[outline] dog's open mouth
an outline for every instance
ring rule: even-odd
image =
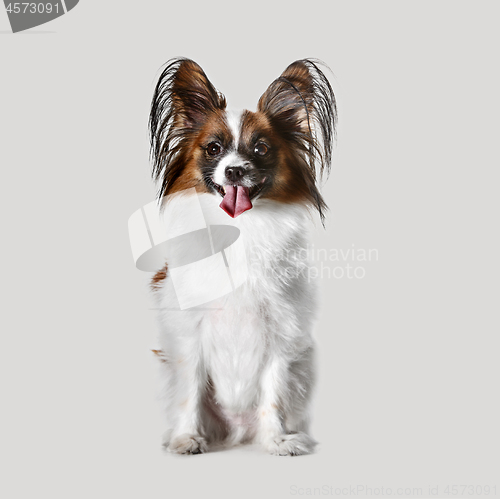
[[[223,198],[220,207],[229,215],[234,218],[253,207],[251,200],[259,194],[265,185],[266,177],[260,183],[255,185],[250,188],[239,185],[226,185],[222,186],[212,181],[214,187]]]

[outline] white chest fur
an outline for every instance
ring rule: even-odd
[[[264,201],[234,220],[229,218],[218,206],[219,199],[211,195],[204,195],[200,200],[208,224],[220,224],[222,220],[240,229],[240,253],[232,256],[233,276],[237,281],[239,269],[245,268],[245,281],[231,293],[204,305],[187,310],[176,310],[172,305],[175,301],[175,290],[168,278],[156,293],[160,310],[161,331],[160,344],[170,367],[165,372],[166,391],[171,393],[169,404],[175,408],[176,404],[187,404],[191,397],[196,397],[198,383],[212,382],[214,400],[228,421],[244,424],[252,413],[262,406],[264,397],[262,388],[263,378],[269,376],[284,378],[291,375],[290,369],[294,362],[299,362],[302,354],[312,347],[311,328],[314,311],[314,289],[307,277],[306,228],[311,223],[305,207]]]

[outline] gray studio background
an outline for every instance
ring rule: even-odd
[[[0,141],[2,232],[2,268],[0,446],[3,498],[89,498],[246,497],[283,498],[310,493],[350,495],[358,487],[376,488],[429,497],[429,488],[443,498],[447,485],[488,487],[500,494],[499,466],[498,339],[499,239],[498,235],[499,135],[498,2],[177,2],[83,0],[69,14],[29,32],[12,35],[3,6],[0,10]],[[331,209],[326,231],[318,228],[312,240],[318,249],[377,248],[378,260],[358,263],[366,270],[363,279],[322,278],[322,310],[316,333],[319,349],[319,381],[315,399],[313,434],[322,443],[314,456],[278,459],[248,448],[184,458],[163,454],[159,444],[163,427],[155,397],[153,355],[156,332],[146,275],[134,268],[127,233],[127,217],[154,198],[155,189],[149,177],[147,123],[150,100],[159,69],[166,60],[180,54],[198,61],[232,106],[254,108],[259,96],[290,62],[303,57],[318,57],[333,69],[332,81],[339,103],[340,127],[332,174],[323,192]],[[347,262],[324,263],[334,268]]]

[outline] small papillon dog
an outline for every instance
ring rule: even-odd
[[[239,230],[237,249],[230,252],[233,280],[240,283],[229,292],[201,306],[180,310],[173,281],[175,262],[170,261],[153,277],[152,288],[159,311],[160,345],[154,352],[158,358],[162,381],[161,397],[164,402],[168,427],[163,442],[169,451],[181,454],[199,454],[217,446],[254,442],[273,455],[299,455],[313,452],[316,442],[309,433],[311,395],[314,379],[314,345],[312,327],[316,311],[314,286],[309,278],[307,256],[308,228],[314,224],[314,212],[323,222],[326,205],[317,183],[329,171],[337,117],[334,93],[318,62],[307,59],[295,61],[271,84],[260,98],[255,112],[226,110],[226,98],[215,89],[200,66],[191,60],[180,58],[168,62],[157,83],[150,114],[151,152],[154,178],[159,182],[159,197],[162,205],[174,204],[188,196],[196,196],[218,224],[229,224]],[[238,280],[238,272],[245,268],[244,278]],[[177,210],[177,217],[182,218],[182,210]]]

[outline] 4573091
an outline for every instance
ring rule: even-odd
[[[14,3],[9,3],[6,7],[7,12],[11,14],[19,14],[17,13],[30,14],[28,13],[34,14],[36,13],[41,14],[45,13],[50,14],[54,12],[59,13],[61,8],[61,14],[62,12],[62,7],[59,2],[46,2],[42,3],[20,2]]]

